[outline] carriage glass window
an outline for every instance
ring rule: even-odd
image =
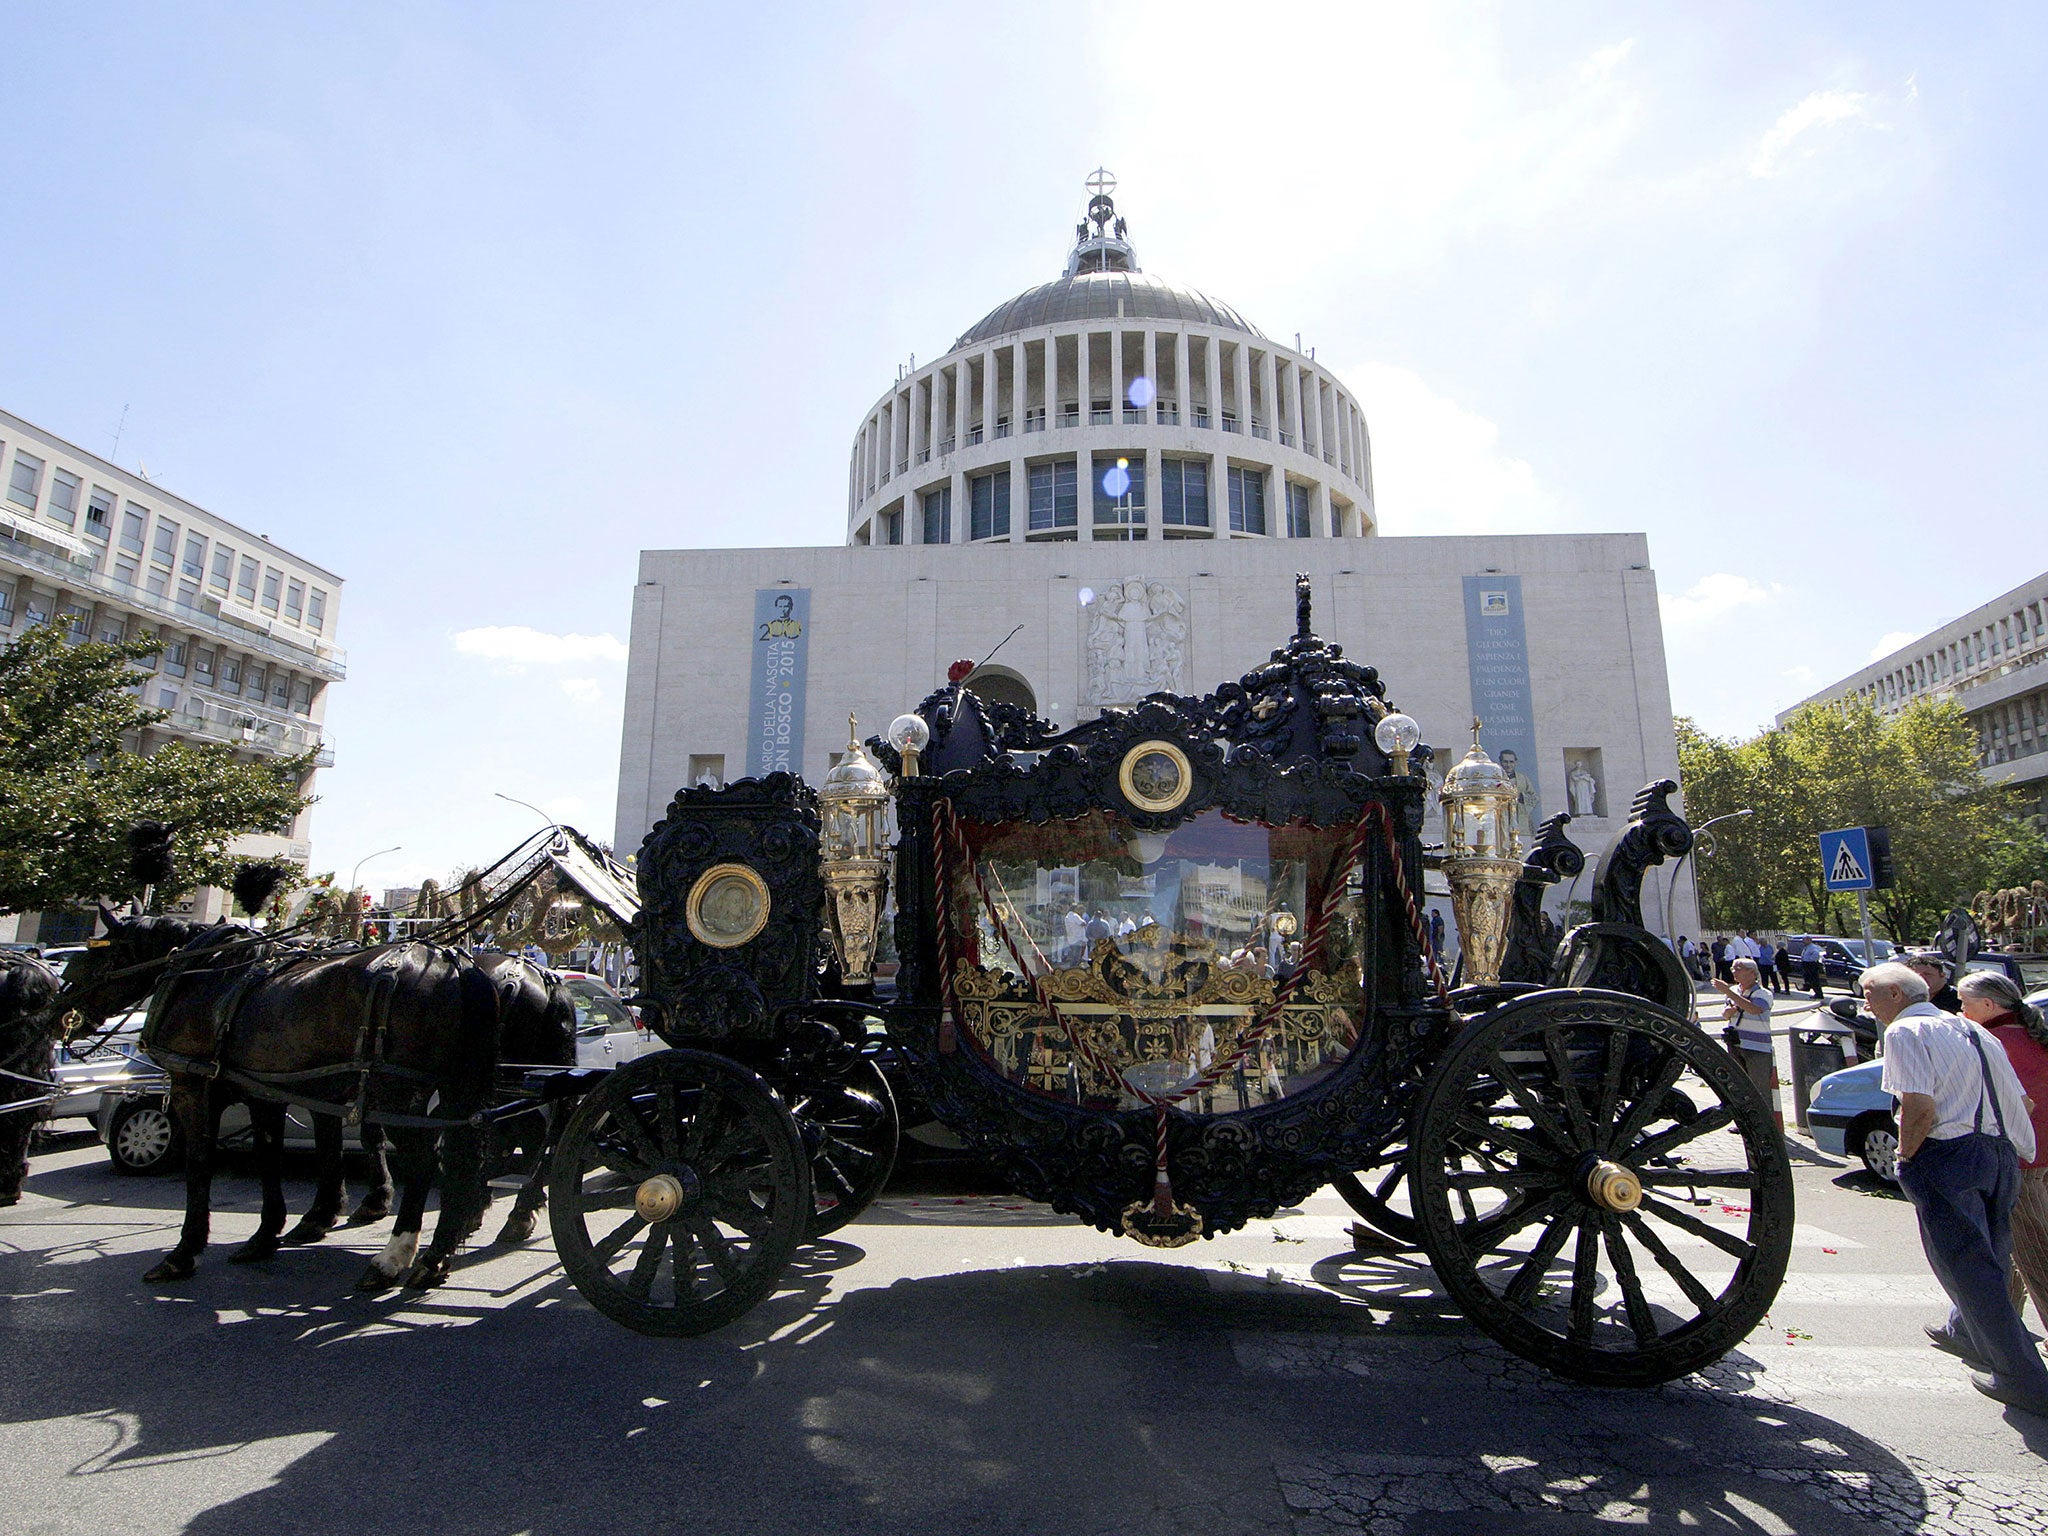
[[[1100,811],[1069,822],[962,826],[977,878],[961,878],[950,938],[962,1017],[974,1044],[1011,1081],[1072,1102],[1133,1107],[1149,1094],[1188,1093],[1180,1108],[1219,1115],[1275,1102],[1327,1078],[1357,1040],[1363,1004],[1357,910],[1340,870],[1348,828],[1261,827],[1211,810],[1167,832],[1143,831]],[[1318,952],[1304,951],[1327,905],[1333,907]]]
[[[51,488],[49,514],[67,527],[75,526],[79,495],[83,483],[77,476],[60,469],[53,473]]]
[[[45,463],[41,460],[17,450],[14,457],[6,499],[32,510],[37,506],[39,479]]]

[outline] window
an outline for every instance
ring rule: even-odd
[[[259,568],[257,560],[244,555],[239,564],[236,586],[236,596],[244,602],[253,603],[256,597],[257,581]]]
[[[8,500],[32,510],[37,506],[39,481],[44,464],[42,460],[16,450],[7,493]]]
[[[75,640],[84,640],[88,638],[90,615],[88,608],[72,603],[67,603],[60,609],[60,619],[64,630]]]
[[[1210,526],[1209,492],[1207,483],[1208,463],[1202,460],[1165,459],[1162,464],[1162,522],[1168,525],[1206,528]]]
[[[1092,487],[1093,520],[1097,525],[1143,524],[1145,520],[1145,464],[1142,454],[1097,457],[1093,462]]]
[[[0,628],[12,625],[14,615],[13,606],[13,591],[11,587],[0,586]]]
[[[272,685],[271,702],[279,711],[288,708],[290,696],[289,679],[285,673],[279,671],[272,674]]]
[[[1232,466],[1228,470],[1229,522],[1230,530],[1264,535],[1267,531],[1265,509],[1265,477],[1263,471]]]
[[[186,537],[181,568],[181,574],[196,581],[204,577],[207,542],[205,538],[195,533]]]
[[[138,569],[134,560],[123,557],[116,559],[114,566],[114,579],[132,588],[136,581]]]
[[[166,571],[152,568],[145,579],[145,589],[151,596],[168,599],[168,592],[169,577]]]
[[[267,678],[264,667],[253,665],[248,669],[245,680],[244,693],[246,697],[259,704],[264,700]]]
[[[103,624],[99,637],[102,643],[116,645],[123,643],[124,633],[120,623],[111,622]]]
[[[310,714],[311,694],[311,683],[306,680],[295,680],[292,685],[292,693],[291,708],[294,713],[304,716]]]
[[[82,481],[75,475],[60,469],[53,473],[51,488],[51,500],[49,510],[51,516],[68,527],[75,526]]]
[[[194,680],[211,687],[215,680],[215,652],[205,649],[195,649],[192,663]]]
[[[121,534],[118,542],[121,549],[140,556],[145,547],[144,536],[148,511],[131,503],[124,510]]]
[[[724,787],[725,759],[723,754],[690,754],[688,760],[688,783],[694,787],[705,787],[720,788]]]
[[[89,496],[86,518],[86,533],[105,541],[110,536],[115,502],[112,493],[95,486]]]
[[[234,551],[228,547],[216,545],[214,549],[209,585],[220,592],[226,593],[231,585]]]
[[[1287,531],[1288,537],[1301,538],[1312,536],[1312,492],[1310,487],[1288,481],[1286,488]]]
[[[921,503],[923,532],[922,541],[927,544],[950,544],[951,486],[923,493],[920,499]]]
[[[151,558],[154,563],[169,567],[174,563],[180,527],[176,522],[160,517],[157,521],[151,549]]]
[[[884,511],[879,518],[881,542],[887,545],[900,545],[903,541],[902,510],[899,504]]]
[[[1070,460],[1034,465],[1029,470],[1029,530],[1034,532],[1076,527],[1077,521],[1077,465]]]
[[[970,481],[970,537],[975,540],[1007,537],[1010,531],[1010,503],[1011,477],[1008,469],[972,477]]]
[[[200,589],[196,582],[181,581],[177,590],[177,603],[187,609],[197,609],[200,601]]]
[[[223,692],[238,693],[241,687],[241,672],[239,659],[223,654],[220,658],[218,685]]]
[[[321,589],[312,589],[309,594],[307,614],[307,626],[317,632],[324,628],[326,594]]]
[[[305,585],[298,581],[290,581],[287,586],[284,607],[284,611],[287,617],[295,622],[300,621],[302,614]]]
[[[181,641],[174,641],[167,644],[163,653],[163,665],[167,674],[183,677],[187,672],[187,644]]]
[[[172,688],[166,687],[160,689],[158,697],[158,708],[168,711],[176,708],[179,697],[178,691]]]

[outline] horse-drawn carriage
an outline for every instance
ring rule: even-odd
[[[1549,955],[1535,941],[1545,885],[1584,867],[1558,816],[1520,849],[1503,776],[1477,747],[1445,777],[1443,869],[1454,895],[1466,985],[1445,984],[1420,919],[1427,752],[1375,673],[1312,635],[1305,578],[1296,635],[1262,667],[1204,697],[1158,695],[1063,731],[1002,703],[985,708],[957,674],[879,739],[853,741],[817,791],[790,774],[680,791],[641,849],[632,935],[651,1023],[670,1046],[590,1083],[556,1133],[547,1182],[559,1256],[580,1291],[608,1316],[645,1333],[694,1334],[723,1324],[772,1293],[798,1245],[850,1218],[880,1191],[894,1156],[898,1121],[875,1048],[884,1041],[925,1104],[1022,1194],[1110,1232],[1166,1248],[1232,1231],[1333,1183],[1388,1237],[1419,1246],[1464,1314],[1510,1349],[1574,1379],[1613,1384],[1660,1383],[1719,1359],[1762,1318],[1784,1273],[1793,1225],[1790,1166],[1769,1110],[1722,1048],[1688,1021],[1689,981],[1640,920],[1644,871],[1691,844],[1664,782],[1645,790],[1593,878],[1593,916]],[[876,954],[893,939],[894,977],[877,980]]]

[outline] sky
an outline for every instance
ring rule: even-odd
[[[839,544],[851,436],[904,362],[933,357],[997,302],[1058,274],[1093,168],[1112,168],[1144,269],[1223,298],[1270,335],[1312,346],[1367,410],[1382,532],[1645,531],[1658,575],[1675,707],[1717,733],[1749,733],[1800,697],[2048,566],[2038,483],[2044,398],[2045,10],[2030,5],[1079,6],[296,5],[9,3],[1,57],[0,406],[84,447],[118,462],[346,577],[338,625],[350,676],[330,692],[313,865],[394,886],[492,859],[538,822],[517,798],[602,836],[611,834],[631,589],[641,548]]]

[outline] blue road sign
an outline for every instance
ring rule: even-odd
[[[1819,833],[1819,845],[1825,887],[1829,892],[1873,890],[1876,885],[1868,829],[1863,826]]]

